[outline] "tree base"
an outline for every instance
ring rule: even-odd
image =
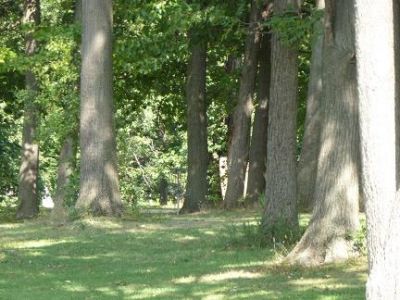
[[[309,242],[303,238],[293,250],[289,254],[285,259],[286,263],[299,265],[306,266],[315,266],[323,264],[344,262],[359,255],[358,251],[355,250],[354,246],[352,241],[339,237],[333,239],[328,243],[321,243]]]

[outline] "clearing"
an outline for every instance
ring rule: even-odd
[[[213,211],[189,216],[178,216],[174,214],[147,213],[118,220],[105,218],[82,220],[63,226],[56,227],[47,222],[45,216],[33,221],[0,224],[0,299],[41,299],[208,299],[301,299],[308,300],[331,299],[364,299],[367,266],[365,258],[360,258],[349,263],[309,269],[276,265],[277,252],[284,251],[250,246],[258,218],[257,213],[244,211],[229,212]]]

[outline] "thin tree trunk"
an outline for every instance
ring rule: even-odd
[[[70,135],[65,138],[60,154],[57,175],[57,187],[54,198],[54,207],[51,214],[52,220],[58,223],[62,223],[66,221],[67,217],[67,213],[65,205],[66,198],[68,197],[68,190],[70,186],[71,177],[75,169],[76,157],[76,148],[77,148],[75,136]]]
[[[188,66],[188,74],[186,95],[187,101],[187,117],[188,155],[187,159],[188,167],[188,171],[184,203],[180,213],[190,213],[200,211],[201,204],[205,202],[207,191],[207,172],[208,160],[207,137],[207,126],[206,105],[205,101],[206,93],[206,66],[207,50],[206,43],[200,40],[200,37],[196,36],[196,32],[192,29],[191,40],[191,54]]]
[[[399,299],[400,295],[400,199],[398,194],[396,198],[396,122],[395,118],[396,98],[395,42],[394,37],[397,33],[395,28],[394,7],[398,8],[396,2],[389,1],[383,2],[356,0],[356,46],[358,78],[359,82],[358,89],[360,96],[360,119],[363,192],[366,199],[367,231],[367,241],[369,264],[369,275],[366,288],[366,298],[370,300]]]
[[[313,196],[315,188],[315,183],[317,171],[317,166],[320,141],[320,133],[322,114],[321,104],[322,90],[322,75],[323,53],[323,18],[314,25],[314,39],[312,49],[311,66],[309,83],[308,87],[307,106],[305,124],[305,129],[301,154],[298,167],[297,180],[297,184],[298,188],[297,195],[299,207],[303,210],[307,211],[311,211],[313,207]],[[325,0],[318,0],[316,4],[317,9],[324,9],[325,4]]]
[[[273,33],[272,38],[272,67],[271,82],[267,145],[266,187],[265,196],[266,203],[262,223],[263,228],[268,235],[275,235],[277,227],[281,226],[285,226],[285,232],[298,232],[298,220],[296,200],[296,133],[297,95],[298,81],[297,77],[298,67],[298,62],[297,58],[298,54],[297,45],[293,45],[289,46],[282,41],[277,33]],[[275,14],[279,14],[284,13],[287,8],[298,8],[297,1],[294,0],[274,1],[274,10]]]
[[[32,71],[27,71],[25,77],[27,94],[24,105],[24,116],[22,142],[22,152],[21,165],[19,175],[19,188],[18,192],[19,206],[17,212],[17,218],[31,218],[37,216],[39,209],[38,189],[37,184],[38,180],[39,158],[39,146],[37,138],[37,134],[39,114],[35,98],[37,93],[38,87],[37,79]],[[24,3],[24,13],[23,24],[33,24],[38,27],[40,20],[40,0],[26,0]],[[28,57],[34,55],[38,47],[37,42],[33,37],[32,32],[28,32],[25,38],[26,42],[26,47],[25,52]]]
[[[257,0],[253,0],[251,3],[250,24],[245,46],[245,56],[240,81],[240,86],[238,99],[233,118],[233,126],[232,139],[228,153],[228,182],[224,202],[224,207],[228,209],[234,208],[238,205],[238,201],[244,196],[244,190],[245,178],[248,160],[250,136],[251,116],[253,109],[253,97],[257,68],[257,56],[259,48],[260,36],[260,27],[259,23],[260,13],[260,8]]]
[[[73,127],[64,139],[60,152],[58,169],[57,173],[56,190],[54,198],[54,207],[51,216],[53,221],[57,223],[64,223],[68,217],[67,214],[65,201],[67,200],[68,194],[68,190],[70,186],[71,177],[76,168],[77,141],[77,130],[76,126],[71,126]],[[82,21],[82,0],[75,0],[75,23],[80,25]],[[78,121],[78,119],[72,111],[68,111],[64,108],[66,115],[67,113],[76,125]],[[77,64],[77,57],[80,44],[76,49],[74,62]],[[79,80],[75,83],[77,88],[79,91]]]
[[[259,57],[258,88],[258,104],[256,108],[253,126],[249,156],[249,167],[246,200],[249,205],[257,206],[259,202],[259,198],[265,190],[265,179],[264,175],[266,168],[267,140],[268,112],[268,103],[270,87],[271,71],[271,53],[270,36],[268,33],[264,33],[261,41],[261,45]]]
[[[323,125],[321,129],[321,145],[318,160],[318,168],[315,186],[314,199],[315,204],[310,224],[302,238],[288,257],[289,261],[308,265],[345,260],[354,255],[353,246],[348,237],[355,233],[359,224],[358,214],[359,210],[359,135],[356,81],[356,69],[354,55],[354,31],[353,24],[354,2],[349,0],[326,1],[323,79]]]
[[[81,97],[80,118],[80,144],[81,154],[80,177],[80,194],[76,206],[77,210],[81,213],[87,213],[95,215],[120,215],[122,211],[122,202],[120,197],[117,167],[113,100],[112,89],[112,0],[82,0],[82,18],[83,22],[82,43]]]

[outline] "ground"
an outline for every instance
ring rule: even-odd
[[[121,220],[104,218],[75,221],[62,227],[49,224],[46,217],[22,223],[0,223],[0,299],[26,300],[45,299],[228,299],[305,299],[309,300],[330,299],[363,299],[367,268],[366,259],[362,257],[346,264],[307,269],[278,265],[276,259],[286,249],[252,247],[252,239],[245,237],[246,232],[254,232],[258,218],[257,212],[226,212],[215,211],[186,216],[171,214],[147,212],[140,215],[127,216]]]

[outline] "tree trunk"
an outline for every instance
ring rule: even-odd
[[[298,81],[297,77],[298,67],[298,62],[297,58],[298,54],[297,45],[293,45],[289,46],[281,41],[277,33],[272,33],[272,67],[271,82],[267,145],[268,143],[266,174],[265,209],[262,221],[263,230],[269,235],[275,236],[279,226],[285,226],[285,232],[296,232],[298,229],[298,220],[296,200],[296,133],[297,95]],[[279,14],[284,13],[287,8],[298,8],[297,1],[294,0],[274,1],[274,13]]]
[[[22,142],[22,152],[21,165],[19,175],[19,188],[18,192],[19,206],[17,212],[17,218],[31,218],[37,216],[39,209],[38,189],[37,184],[38,180],[39,158],[39,146],[37,138],[37,131],[39,114],[37,105],[35,101],[38,88],[37,79],[32,71],[27,71],[25,76],[27,96],[24,101],[24,116]],[[33,24],[38,27],[40,20],[40,0],[26,0],[24,3],[24,11],[23,24]],[[25,52],[28,57],[34,55],[38,47],[37,42],[33,37],[33,32],[31,31],[26,34],[26,47]]]
[[[207,126],[206,105],[205,101],[206,93],[206,69],[207,49],[206,44],[200,37],[196,36],[196,32],[192,29],[191,40],[191,54],[188,66],[188,74],[186,95],[187,101],[187,121],[188,155],[187,160],[188,166],[188,170],[184,203],[180,213],[190,213],[199,211],[202,203],[204,203],[207,192],[207,173],[208,159],[207,136]]]
[[[367,300],[400,299],[400,231],[400,199],[396,193],[396,150],[395,129],[396,125],[395,114],[396,85],[395,56],[394,50],[395,46],[395,30],[393,12],[398,3],[390,1],[383,2],[355,0],[357,70],[359,83],[358,88],[360,99],[359,106],[360,112],[361,147],[363,191],[366,201],[367,229],[367,241],[369,264],[369,275],[366,288],[366,296]]]
[[[238,99],[233,118],[233,126],[232,139],[228,153],[228,182],[224,202],[224,207],[228,209],[234,208],[238,205],[238,201],[244,196],[244,190],[245,178],[248,160],[249,150],[250,134],[251,116],[253,109],[253,97],[257,67],[257,56],[259,48],[260,36],[260,27],[259,23],[260,12],[260,8],[257,0],[252,0],[251,5],[250,22],[245,47],[245,56],[241,74]]]
[[[315,185],[314,200],[315,204],[310,224],[302,238],[288,257],[289,261],[308,265],[345,260],[354,255],[352,244],[349,238],[358,230],[359,179],[359,134],[356,81],[356,69],[354,55],[354,30],[353,25],[354,1],[346,0],[326,0],[323,78],[323,124],[321,130],[321,143],[318,161],[318,167]]]
[[[112,91],[112,0],[82,0],[82,18],[83,22],[82,43],[81,97],[80,118],[80,144],[81,154],[80,177],[80,195],[76,204],[77,210],[81,213],[87,213],[95,215],[120,215],[122,211],[122,204],[119,189],[116,154],[115,128],[113,115],[114,111]]]
[[[259,57],[258,88],[258,104],[256,108],[253,126],[249,156],[249,165],[247,191],[246,200],[248,205],[257,206],[259,202],[259,198],[265,189],[265,179],[264,175],[266,167],[267,139],[268,111],[268,103],[270,87],[271,69],[271,55],[270,34],[264,33],[261,41],[261,45]]]
[[[320,133],[322,113],[321,105],[322,89],[322,75],[323,53],[323,18],[314,25],[314,39],[312,48],[311,67],[308,89],[305,125],[305,129],[300,159],[298,167],[297,180],[297,188],[298,186],[297,196],[299,207],[303,210],[308,211],[312,211],[313,205],[313,196],[315,188],[315,183],[317,171],[317,166],[320,141]],[[325,0],[318,0],[316,4],[317,9],[324,9],[325,4]]]
[[[74,126],[66,136],[62,145],[60,153],[56,184],[57,184],[54,200],[54,207],[51,214],[52,220],[57,223],[64,223],[68,217],[65,205],[68,195],[68,190],[71,186],[70,185],[71,177],[76,168],[76,163],[77,145],[76,141],[77,137],[77,128]],[[75,0],[75,23],[80,25],[82,21],[82,0]],[[78,118],[73,111],[69,111],[64,106],[64,112],[69,115],[71,121],[71,118],[76,126]],[[76,48],[75,57],[76,58],[74,62],[77,64],[78,55],[80,46],[79,44]],[[76,83],[77,88],[79,91],[79,79]]]
[[[57,175],[57,187],[54,199],[54,206],[51,217],[55,221],[61,223],[65,222],[67,218],[67,212],[65,206],[65,201],[68,196],[68,190],[70,186],[71,177],[75,169],[76,157],[76,137],[71,135],[70,135],[65,138],[60,154]]]

